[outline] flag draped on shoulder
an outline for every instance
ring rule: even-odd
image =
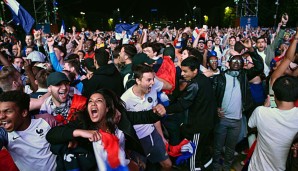
[[[170,57],[171,56],[165,56],[164,55],[162,64],[156,74],[158,77],[163,79],[168,82],[172,85],[172,89],[170,90],[162,90],[167,94],[171,94],[175,88],[176,76],[176,69],[174,64]]]
[[[27,34],[29,33],[35,21],[31,15],[15,0],[4,0],[6,4],[7,4],[11,11],[13,16],[13,22],[18,25],[21,25],[24,30],[26,33]]]

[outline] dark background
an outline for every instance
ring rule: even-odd
[[[206,15],[209,17],[208,26],[218,26],[222,27],[235,26],[233,21],[228,24],[224,22],[224,15],[225,7],[229,6],[235,9],[236,6],[233,0],[174,0],[110,0],[57,0],[57,6],[58,8],[56,16],[53,12],[52,1],[48,1],[49,6],[50,22],[57,25],[60,28],[62,18],[64,20],[67,27],[68,28],[75,24],[78,28],[85,27],[93,30],[97,29],[106,30],[113,30],[113,27],[119,20],[128,22],[143,23],[145,25],[148,23],[155,23],[161,21],[173,21],[173,25],[180,27],[184,26],[184,22],[195,18],[198,20],[190,26],[200,26],[204,23],[203,16]],[[258,12],[259,25],[265,27],[270,27],[274,26],[274,15],[276,12],[276,0],[259,0],[259,14]],[[290,19],[288,26],[294,27],[298,18],[298,0],[279,0],[277,16],[277,22],[279,22],[281,14],[285,12],[289,13]],[[33,0],[18,0],[18,2],[34,16]],[[107,24],[109,18],[114,18],[113,26]],[[241,0],[240,1],[238,10],[241,10]],[[197,7],[197,11],[192,10],[195,5]],[[157,12],[151,12],[151,9],[157,9]],[[7,20],[9,20],[9,13],[7,16]],[[247,0],[252,2],[257,0]],[[120,12],[116,12],[119,7]],[[84,16],[79,13],[84,12]],[[182,23],[177,22],[181,19]],[[5,13],[9,12],[8,8]]]

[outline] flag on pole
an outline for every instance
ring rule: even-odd
[[[35,21],[31,15],[15,0],[4,0],[6,4],[7,4],[11,11],[13,16],[13,22],[17,25],[21,25],[24,30],[26,33],[27,34],[29,33]]]
[[[65,26],[64,20],[62,20],[62,22],[60,32],[60,36],[64,36],[65,34],[66,27]]]

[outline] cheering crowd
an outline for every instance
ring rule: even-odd
[[[12,25],[2,23],[2,27],[0,60],[1,64],[0,77],[0,170],[12,171],[21,170],[27,171],[34,170],[50,171],[55,170],[161,170],[184,169],[193,171],[206,170],[219,170],[230,171],[233,167],[234,158],[241,153],[247,156],[241,163],[244,170],[257,171],[266,170],[298,170],[297,156],[298,140],[298,45],[298,27],[293,30],[287,27],[288,15],[284,13],[277,28],[224,28],[204,26],[200,28],[177,28],[170,26],[163,28],[145,28],[141,23],[132,32],[130,25],[126,23],[122,32],[81,29],[79,31],[74,25],[67,33],[47,33],[42,30],[34,30],[22,40]]]

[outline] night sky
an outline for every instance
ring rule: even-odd
[[[152,16],[151,9],[157,9],[157,14],[159,18],[166,18],[170,20],[176,20],[180,18],[185,16],[185,14],[191,15],[194,6],[201,8],[201,14],[204,15],[208,13],[212,9],[222,7],[226,4],[233,4],[233,0],[211,0],[207,1],[191,0],[180,0],[176,1],[170,0],[120,0],[122,1],[116,0],[105,1],[99,0],[61,0],[61,2],[58,1],[61,8],[67,14],[70,10],[73,15],[80,16],[80,11],[86,12],[86,17],[96,17],[94,16],[112,17],[114,10],[120,9],[120,14],[122,19],[125,20],[133,15],[136,18],[141,18],[145,20],[149,20]]]
[[[123,21],[129,22],[133,14],[135,22],[141,20],[150,22],[154,18],[168,20],[175,22],[180,18],[183,20],[190,20],[193,16],[194,11],[193,8],[195,6],[200,9],[200,16],[202,21],[203,15],[208,15],[209,19],[208,25],[212,26],[223,25],[223,20],[224,10],[226,6],[235,7],[234,0],[167,0],[57,0],[59,11],[58,9],[59,16],[57,20],[57,24],[60,25],[63,19],[68,26],[73,24],[73,18],[83,17],[79,12],[85,12],[85,19],[88,25],[93,30],[104,22],[107,23],[108,18],[113,18],[113,10],[115,12],[119,7],[120,11],[119,17]],[[272,26],[274,22],[273,16],[276,8],[274,1],[276,0],[259,0],[259,14],[258,16],[260,25],[268,26]],[[289,11],[291,15],[289,23],[296,23],[298,6],[289,4],[294,2],[291,0],[280,1],[279,9],[280,15],[282,11]],[[18,2],[34,16],[33,0],[17,0]],[[157,13],[152,13],[150,9],[157,9]],[[48,3],[51,4],[52,0],[48,0]],[[51,21],[53,21],[53,17],[50,17]],[[188,17],[184,17],[186,13]]]
[[[124,18],[131,15],[140,16],[146,16],[144,17],[150,16],[150,9],[157,9],[160,16],[166,16],[170,18],[170,19],[174,19],[178,18],[182,16],[186,13],[190,13],[194,6],[200,7],[204,10],[208,10],[217,6],[219,6],[228,1],[234,1],[230,0],[211,0],[207,1],[207,0],[202,1],[196,0],[178,0],[178,2],[173,0],[120,0],[122,1],[116,0],[105,1],[99,0],[61,0],[60,4],[63,6],[67,3],[68,8],[75,7],[71,9],[79,10],[79,9],[87,11],[95,12],[112,15],[112,11],[119,8]],[[79,4],[80,8],[77,7]]]

